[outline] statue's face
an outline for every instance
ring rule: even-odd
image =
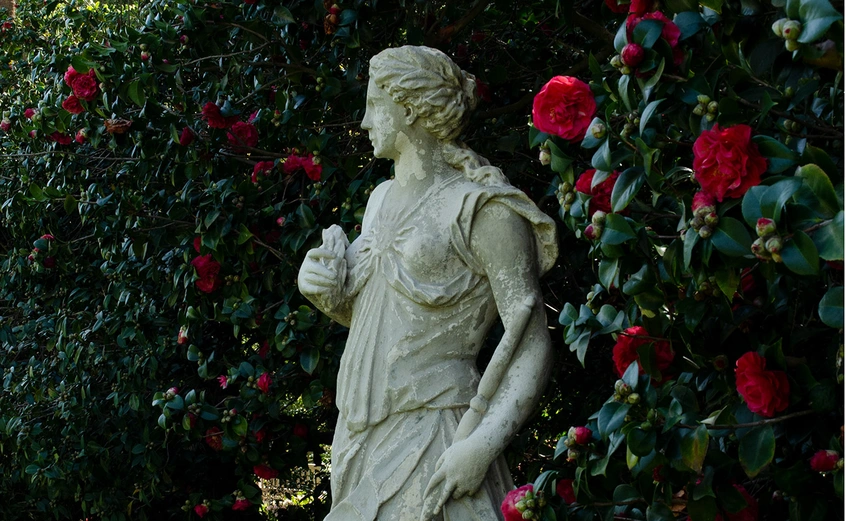
[[[407,138],[410,133],[410,128],[405,114],[407,110],[395,102],[385,90],[377,86],[372,78],[368,86],[366,106],[366,112],[361,124],[362,129],[367,130],[374,149],[374,156],[378,158],[397,159],[400,151],[397,146],[401,136]]]

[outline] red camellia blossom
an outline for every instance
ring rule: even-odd
[[[320,181],[322,174],[322,164],[314,163],[314,154],[309,154],[306,156],[301,156],[290,154],[283,165],[283,171],[288,175],[292,174],[300,169],[304,169],[308,178],[314,181]]]
[[[629,6],[629,13],[639,16],[643,15],[654,8],[655,4],[655,0],[633,0]]]
[[[55,240],[55,238],[52,234],[46,233],[48,234],[44,234],[39,238],[42,239],[49,241]]]
[[[640,15],[636,13],[630,14],[626,22],[627,31],[629,39],[631,41],[634,29],[641,21],[648,20],[656,20],[663,24],[661,36],[673,49],[677,47],[681,34],[680,30],[677,25],[670,20],[666,15],[659,11],[655,11]]]
[[[75,95],[81,99],[88,101],[93,101],[99,92],[99,88],[94,69],[92,67],[87,74],[82,74],[76,73],[72,80],[70,85]]]
[[[254,473],[259,477],[263,479],[275,479],[278,475],[278,471],[264,464],[260,464],[253,467]]]
[[[753,186],[760,184],[761,176],[767,169],[767,160],[759,153],[757,145],[751,141],[751,126],[740,124],[723,130],[716,124],[712,130],[703,131],[695,142],[693,148],[695,177],[704,190],[714,195],[720,203],[726,198],[740,198]]]
[[[195,267],[199,278],[196,282],[196,287],[201,291],[207,293],[211,293],[220,287],[221,283],[219,276],[221,265],[213,259],[211,254],[197,257],[190,263]]]
[[[588,85],[577,78],[566,76],[556,76],[549,81],[534,98],[532,115],[534,126],[539,130],[546,133],[556,135],[566,140],[573,142],[582,140],[596,110],[596,103]]]
[[[250,180],[254,183],[258,183],[258,175],[265,176],[272,171],[274,167],[274,161],[262,161],[255,164],[254,169]]]
[[[205,441],[210,447],[216,451],[219,451],[223,449],[222,437],[223,431],[216,427],[212,427],[206,431],[205,436]]]
[[[250,147],[255,147],[258,142],[258,133],[256,127],[250,123],[242,122],[239,121],[233,124],[228,133],[227,136],[229,144],[236,147],[241,147],[245,146]]]
[[[592,431],[588,428],[584,426],[575,427],[575,441],[577,444],[584,445],[588,443],[592,440]]]
[[[201,253],[201,248],[202,240],[201,236],[196,236],[193,242],[193,247],[197,253]]]
[[[266,430],[263,428],[255,432],[254,434],[257,442],[260,443],[263,441],[266,436]]]
[[[525,497],[526,492],[533,491],[533,484],[528,484],[513,490],[509,491],[506,496],[501,505],[501,510],[504,517],[505,521],[523,521],[522,513],[517,509],[516,504]]]
[[[243,510],[247,510],[251,505],[250,501],[249,501],[245,499],[239,499],[237,500],[236,500],[232,507],[232,510],[236,511]]]
[[[81,129],[77,131],[77,132],[74,139],[79,144],[84,144],[87,140],[87,134],[85,130]]]
[[[46,138],[50,141],[56,142],[61,145],[68,145],[72,143],[73,139],[72,137],[66,134],[56,131],[53,132]]]
[[[775,413],[785,410],[789,404],[790,387],[785,372],[776,370],[766,370],[766,360],[755,352],[747,352],[736,362],[736,387],[738,392],[745,400],[750,411],[766,417],[773,417]]]
[[[621,56],[622,62],[627,66],[633,68],[637,67],[643,60],[645,55],[645,52],[642,46],[636,43],[629,43],[622,49]]]
[[[559,479],[556,485],[556,491],[557,495],[563,499],[564,503],[568,505],[576,501],[573,485],[574,479]]]
[[[257,379],[257,386],[263,393],[268,394],[270,385],[272,383],[272,379],[269,373],[264,373]]]
[[[36,110],[32,108],[26,108],[24,112],[24,116],[28,119],[32,119],[35,114],[36,114]]]
[[[225,117],[221,114],[220,108],[214,102],[207,102],[202,109],[202,118],[206,120],[209,127],[224,129],[233,125],[237,120],[237,116]]]
[[[840,457],[838,452],[831,450],[820,450],[814,454],[810,461],[810,465],[813,470],[819,472],[828,472],[834,470]]]
[[[699,209],[712,208],[711,212],[715,208],[716,202],[715,197],[711,194],[705,191],[698,191],[693,198],[692,205],[692,209],[695,214]]]
[[[668,341],[664,340],[655,340],[649,337],[648,331],[643,326],[634,326],[626,330],[618,336],[617,342],[613,349],[613,359],[617,375],[621,377],[632,362],[637,361],[641,375],[645,373],[640,363],[637,350],[640,346],[652,342],[655,350],[655,360],[658,370],[663,373],[671,364],[674,358],[674,353]]]
[[[195,513],[201,518],[202,518],[207,514],[209,510],[208,507],[202,504],[197,504],[194,508]]]
[[[734,488],[743,496],[747,503],[746,507],[736,513],[726,512],[726,517],[728,521],[757,521],[759,516],[759,507],[756,499],[748,493],[744,487],[740,485],[734,484]],[[723,521],[722,515],[717,514],[714,521]]]
[[[78,114],[83,113],[85,109],[81,104],[78,97],[72,94],[62,102],[62,107],[67,111],[72,114]]]
[[[308,426],[304,424],[300,423],[296,423],[293,427],[292,432],[293,435],[306,440],[308,433]]]
[[[64,81],[68,87],[72,87],[73,81],[77,77],[81,75],[75,70],[73,66],[69,66],[67,70],[64,75]]]
[[[182,129],[179,139],[180,146],[189,146],[194,140],[194,132],[187,126]]]
[[[596,169],[589,169],[582,173],[577,180],[575,186],[576,191],[593,196],[592,197],[589,204],[591,213],[599,210],[608,213],[612,213],[610,197],[615,183],[619,175],[619,172],[613,171],[608,178],[592,188],[591,186]],[[628,214],[628,208],[619,213]]]

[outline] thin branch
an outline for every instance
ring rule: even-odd
[[[186,66],[190,65],[204,61],[213,59],[226,58],[248,53],[252,53],[270,45],[275,42],[268,42],[260,45],[251,49],[248,49],[227,54],[213,55],[200,58],[191,61],[185,62],[180,63],[181,66]]]
[[[700,424],[701,425],[705,425],[708,430],[734,430],[744,428],[748,428],[771,424],[778,423],[799,417],[806,416],[817,412],[813,410],[806,410],[775,418],[768,419],[745,423],[735,424],[714,424],[716,425]],[[697,429],[699,425],[678,424],[680,428]]]
[[[466,14],[454,23],[442,28],[434,34],[431,33],[426,36],[426,45],[431,46],[436,46],[440,43],[448,41],[456,34],[469,24],[489,6],[491,0],[478,0]]]

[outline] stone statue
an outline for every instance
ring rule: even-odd
[[[456,140],[475,105],[475,80],[441,52],[427,47],[406,46],[382,51],[371,60],[366,111],[361,127],[369,133],[375,156],[395,161],[395,179],[377,186],[368,201],[360,236],[350,245],[338,225],[323,231],[323,245],[309,251],[298,276],[299,290],[327,315],[351,328],[338,375],[336,400],[340,413],[332,448],[332,509],[325,521],[417,520],[482,521],[502,519],[499,505],[513,484],[501,452],[535,408],[548,379],[552,355],[537,277],[552,267],[557,255],[555,224],[486,160]],[[481,381],[475,359],[498,314],[507,331]]]

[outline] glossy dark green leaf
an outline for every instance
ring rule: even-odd
[[[775,452],[775,437],[773,431],[772,426],[768,425],[754,427],[741,438],[738,449],[738,456],[742,467],[749,477],[753,478],[759,474],[773,459]]]
[[[823,211],[826,215],[831,216],[842,210],[842,206],[837,196],[831,181],[827,174],[818,166],[814,164],[809,164],[801,167],[796,170],[796,176],[802,179],[805,185],[807,185],[816,196],[819,202],[818,209]]]
[[[635,27],[632,34],[632,38],[633,42],[640,44],[643,48],[648,49],[652,47],[661,35],[664,23],[657,20],[641,20]]]
[[[757,135],[753,137],[753,141],[757,146],[760,153],[767,159],[768,165],[767,173],[780,173],[795,165],[798,159],[797,154],[777,140],[768,136],[762,135]]]
[[[625,217],[617,214],[609,214],[606,219],[604,230],[600,240],[605,244],[614,245],[622,244],[637,237],[633,230],[627,221]]]
[[[625,209],[643,185],[645,181],[645,175],[642,169],[638,167],[634,167],[626,170],[621,173],[615,182],[611,196],[612,212],[619,212]]]
[[[793,272],[800,275],[816,275],[819,271],[819,255],[815,245],[808,235],[801,231],[796,231],[793,235],[792,240],[788,241],[781,252],[781,255],[784,265]]]
[[[828,326],[836,329],[840,329],[844,327],[844,291],[843,286],[835,286],[828,290],[821,300],[818,307],[818,311],[821,321]]]
[[[744,219],[748,225],[754,229],[756,226],[758,219],[764,216],[762,208],[762,198],[767,189],[765,186],[754,186],[749,189],[742,199],[742,211]]]
[[[597,422],[600,436],[606,440],[610,432],[620,428],[623,424],[630,408],[630,405],[612,401],[604,404],[600,410]]]
[[[685,429],[680,434],[681,438],[680,443],[682,462],[689,468],[695,472],[700,472],[707,452],[710,438],[708,431],[705,425],[700,425],[695,429]]]
[[[717,227],[713,232],[711,239],[712,244],[717,250],[726,255],[734,257],[739,257],[751,255],[751,250],[752,240],[747,228],[741,222],[729,217],[724,217],[720,219]]]
[[[842,15],[834,8],[828,0],[805,0],[800,3],[799,13],[799,17],[802,21],[802,31],[798,40],[801,43],[807,44],[812,43],[824,36],[832,24],[843,19]]]
[[[688,509],[688,513],[691,521],[712,521],[716,519],[717,511],[717,507],[715,499],[711,497],[704,497],[697,500],[690,500],[687,505]]]
[[[844,260],[844,212],[840,211],[828,223],[819,223],[823,225],[811,233],[811,237],[818,250],[820,258],[830,261]]]
[[[655,502],[647,508],[646,515],[647,521],[673,521],[676,519],[672,511],[669,507],[662,503]]]

